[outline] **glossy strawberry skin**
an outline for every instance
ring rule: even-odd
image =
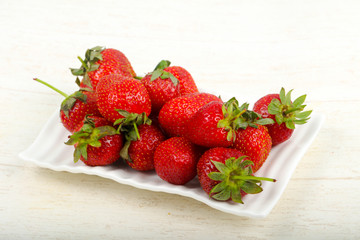
[[[180,84],[174,85],[170,78],[162,79],[159,76],[158,78],[151,81],[151,79],[152,75],[148,74],[143,78],[141,80],[148,92],[151,100],[152,106],[152,111],[155,112],[159,112],[161,108],[164,104],[170,100],[179,96],[180,96]]]
[[[205,105],[196,112],[190,119],[186,125],[185,129],[185,136],[192,142],[198,145],[211,148],[214,147],[230,147],[232,144],[232,142],[227,140],[227,136],[228,132],[223,128],[218,128],[218,121],[224,118],[222,108],[223,103],[217,101],[213,101]]]
[[[154,153],[156,148],[161,142],[165,141],[165,137],[161,130],[155,125],[141,124],[138,128],[140,139],[136,140],[137,141],[132,141],[129,147],[128,152],[131,162],[127,160],[127,164],[134,169],[141,171],[148,171],[154,169]]]
[[[175,76],[179,81],[180,89],[180,95],[187,95],[187,94],[199,92],[195,82],[193,78],[189,72],[185,69],[183,67],[177,66],[171,66],[166,68],[165,67],[164,71],[169,72]]]
[[[72,109],[69,110],[68,117],[66,115],[63,110],[60,110],[60,118],[63,125],[66,129],[72,133],[76,131],[78,128],[82,126],[85,116],[89,114],[96,116],[101,116],[101,115],[97,107],[96,100],[97,100],[96,95],[94,92],[84,91],[83,94],[87,95],[86,102],[77,99],[74,104],[72,108]]]
[[[111,74],[120,74],[129,77],[135,77],[136,75],[127,57],[120,51],[116,49],[108,48],[101,51],[102,60],[98,60],[95,64],[99,65],[98,69],[91,71],[87,73],[91,83],[93,89],[95,90],[100,79],[105,76]],[[82,82],[81,87],[90,87],[83,84]]]
[[[118,160],[120,156],[119,154],[121,149],[123,145],[123,139],[121,135],[118,134],[114,135],[106,136],[100,139],[101,145],[100,147],[95,147],[88,145],[87,148],[87,161],[81,155],[80,160],[89,166],[103,166],[111,164]],[[101,117],[92,116],[92,118],[96,127],[104,126],[108,125],[112,126],[112,124],[105,119]]]
[[[239,150],[244,154],[247,155],[254,164],[252,168],[254,173],[261,167],[266,160],[271,150],[272,146],[272,141],[270,136],[266,127],[258,124],[258,128],[248,127],[245,129],[238,129],[236,132],[236,138],[233,144],[233,147]]]
[[[161,126],[164,130],[169,136],[184,136],[185,132],[185,127],[188,122],[193,115],[203,106],[211,101],[215,101],[222,102],[222,100],[216,96],[212,94],[206,93],[194,93],[178,97],[171,100],[164,105],[160,111],[158,118]]]
[[[197,147],[186,139],[182,137],[173,137],[166,140],[159,144],[155,151],[154,156],[154,162],[155,170],[158,176],[162,179],[170,183],[177,185],[183,185],[193,179],[196,175],[196,169],[197,163],[201,153]]]
[[[80,158],[86,165],[91,166],[103,166],[108,165],[113,163],[119,159],[119,153],[123,144],[123,141],[120,135],[115,135],[111,136],[106,136],[101,139],[100,140],[102,146],[98,148],[90,146],[88,146],[88,159],[86,160],[85,161],[83,157]]]
[[[254,105],[253,110],[258,113],[264,118],[269,118],[274,119],[275,123],[267,125],[268,131],[272,139],[272,145],[274,146],[283,142],[289,139],[292,135],[294,131],[294,129],[290,129],[286,127],[285,123],[280,124],[276,123],[275,115],[269,114],[268,110],[268,106],[274,98],[280,100],[280,98],[279,94],[269,94],[259,99]]]
[[[113,74],[105,76],[101,79],[96,90],[97,96],[97,105],[100,112],[106,119],[113,123],[118,119],[123,117],[115,109],[125,110],[131,113],[139,113],[137,114],[145,113],[148,117],[151,112],[151,103],[150,98],[146,89],[144,85],[140,82],[132,78],[117,74]]]
[[[212,188],[220,182],[216,181],[209,178],[208,175],[211,172],[218,172],[215,166],[211,161],[215,161],[223,163],[228,159],[232,157],[237,158],[245,155],[239,150],[231,148],[218,147],[212,148],[206,151],[200,158],[197,165],[197,175],[201,186],[204,191],[209,194]],[[242,192],[242,196],[246,194]]]

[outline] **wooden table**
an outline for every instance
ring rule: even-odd
[[[0,4],[0,82],[1,117],[0,122],[0,239],[237,239],[360,239],[359,143],[360,65],[360,1],[280,1],[107,1],[18,1],[2,0]],[[293,89],[296,96],[307,93],[308,108],[326,115],[326,121],[317,137],[297,167],[279,202],[266,219],[251,219],[220,212],[190,198],[138,189],[95,176],[52,171],[21,160],[17,155],[32,143],[44,124],[62,101],[61,96],[31,80],[38,77],[69,93],[75,90],[74,79],[68,68],[80,66],[76,56],[83,56],[86,49],[97,45],[116,48],[127,55],[138,74],[144,74],[152,70],[159,60],[166,59],[189,70],[200,87],[217,90],[238,88],[238,95],[262,96],[270,92],[278,92],[280,88]]]

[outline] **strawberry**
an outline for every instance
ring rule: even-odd
[[[119,124],[119,131],[123,133],[125,137],[125,143],[120,153],[120,155],[126,162],[131,168],[142,171],[154,170],[154,153],[156,148],[161,142],[165,140],[165,137],[161,130],[155,125],[152,125],[151,122],[144,113],[142,114],[130,113],[126,111],[120,110],[119,113],[124,117],[119,119],[114,123],[115,125]]]
[[[105,119],[101,117],[93,116],[87,116],[84,121],[83,126],[76,132],[69,136],[69,140],[64,144],[70,145],[74,145],[75,149],[74,154],[74,162],[77,162],[79,159],[89,166],[101,166],[108,165],[113,163],[120,158],[119,154],[123,144],[122,136],[111,126],[112,124]]]
[[[240,128],[246,128],[249,124],[254,126],[254,123],[261,124],[268,124],[270,120],[264,119],[257,119],[259,116],[255,113],[247,110],[249,104],[245,103],[239,107],[238,102],[234,97],[225,103],[217,102],[211,102],[205,105],[196,112],[190,119],[185,126],[185,135],[189,140],[195,144],[206,147],[231,147],[236,137],[236,131]]]
[[[228,132],[223,128],[218,128],[218,121],[224,118],[222,110],[223,103],[221,102],[214,101],[205,105],[196,112],[190,119],[185,126],[185,137],[195,144],[207,147],[229,147],[232,145],[232,141],[227,139]]]
[[[85,59],[78,58],[82,64],[80,68],[76,69],[70,69],[73,75],[78,76],[76,77],[83,76],[81,84],[82,87],[89,87],[95,90],[100,79],[104,76],[111,74],[121,74],[128,77],[135,77],[136,75],[128,59],[123,53],[118,50],[110,48],[106,48],[98,46],[87,50],[85,54]],[[77,81],[79,81],[78,77]]]
[[[81,126],[86,115],[89,114],[100,116],[100,113],[97,107],[96,102],[96,94],[92,90],[86,89],[81,89],[77,91],[70,95],[68,95],[60,90],[45,82],[35,77],[34,80],[43,84],[47,86],[65,97],[65,98],[61,104],[60,111],[60,119],[63,125],[66,129],[72,133]]]
[[[183,185],[193,179],[196,175],[196,165],[201,153],[197,146],[193,144],[186,139],[182,137],[173,137],[166,140],[159,144],[155,151],[154,156],[154,162],[155,170],[158,176],[162,179],[170,183],[178,185]]]
[[[166,103],[160,110],[158,119],[161,126],[168,135],[173,136],[183,136],[185,132],[185,126],[192,116],[203,106],[208,103],[213,101],[222,102],[222,100],[216,96],[208,93],[194,93],[178,97],[171,100]]]
[[[270,118],[277,122],[267,126],[269,133],[272,139],[272,145],[274,146],[283,142],[289,139],[292,135],[295,128],[295,124],[305,124],[309,119],[312,111],[303,111],[306,106],[307,105],[303,105],[306,99],[306,95],[299,96],[293,103],[291,100],[291,94],[292,90],[286,94],[284,88],[282,88],[279,94],[269,94],[259,99],[254,105],[253,110],[258,113],[264,118]]]
[[[168,61],[162,60],[156,67],[153,72],[150,73],[140,80],[145,86],[149,94],[151,100],[152,106],[152,112],[159,112],[161,108],[165,103],[174,98],[180,96],[180,87],[179,80],[172,74],[166,70],[167,66],[171,63]]]
[[[242,198],[246,193],[255,194],[260,192],[263,190],[260,186],[262,180],[275,182],[275,179],[259,177],[253,176],[253,172],[251,167],[252,163],[241,151],[230,148],[216,147],[218,148],[211,148],[202,155],[197,164],[197,172],[199,181],[202,188],[207,194],[214,199],[222,201],[231,200],[239,203],[243,203]]]
[[[97,101],[97,105],[100,112],[107,120],[114,123],[120,116],[116,110],[119,109],[127,111],[131,113],[136,113],[140,114],[144,113],[149,116],[151,109],[151,103],[150,98],[146,89],[144,85],[140,82],[131,77],[127,77],[123,75],[119,74],[111,74],[101,78],[97,86],[96,92],[98,97]]]
[[[239,150],[250,158],[250,159],[254,164],[252,168],[253,172],[256,172],[263,164],[267,158],[270,152],[272,145],[272,141],[266,126],[263,126],[256,123],[256,127],[249,126],[244,129],[240,128],[235,132],[236,135],[235,140],[233,143],[233,147]]]
[[[166,60],[161,60],[155,68],[153,72],[151,72],[141,79],[142,82],[146,87],[149,93],[151,99],[153,111],[156,112],[160,111],[161,107],[168,101],[178,96],[198,92],[197,87],[192,77],[188,71],[181,67],[177,66],[170,66],[170,61]]]
[[[155,150],[158,145],[166,139],[164,135],[159,128],[154,125],[143,124],[138,127],[139,135],[140,139],[133,141],[129,147],[128,152],[130,161],[127,161],[128,165],[134,169],[139,170],[145,171],[154,169],[154,156]]]
[[[182,67],[178,66],[171,66],[166,68],[165,67],[164,71],[169,73],[173,75],[177,79],[179,80],[180,88],[180,94],[181,96],[189,94],[199,92],[195,82],[191,75],[187,70]]]

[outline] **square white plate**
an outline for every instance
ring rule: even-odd
[[[325,119],[323,115],[313,111],[311,118],[306,125],[297,126],[291,139],[286,142],[274,147],[265,163],[256,174],[258,176],[274,178],[278,181],[274,183],[268,182],[262,182],[263,192],[253,195],[248,195],[243,198],[244,204],[240,204],[228,202],[221,202],[211,199],[201,188],[196,177],[190,182],[183,186],[173,185],[166,182],[159,178],[154,171],[148,172],[140,172],[132,169],[124,164],[117,164],[101,167],[91,167],[87,166],[80,161],[76,163],[73,162],[73,146],[69,146],[64,144],[68,137],[69,133],[61,124],[58,109],[49,119],[33,143],[24,151],[19,154],[22,159],[33,163],[41,167],[51,169],[57,171],[67,171],[73,173],[83,173],[91,175],[96,175],[139,188],[154,191],[181,195],[192,198],[204,203],[213,208],[224,212],[236,215],[257,218],[263,218],[267,216],[280,198],[294,171],[299,162],[313,141],[320,129]]]

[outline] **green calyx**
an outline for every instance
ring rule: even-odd
[[[153,72],[149,73],[151,76],[150,82],[151,81],[153,81],[158,78],[162,79],[166,79],[170,78],[174,86],[178,86],[176,85],[180,82],[179,81],[172,73],[164,71],[164,69],[170,66],[171,62],[167,60],[163,60],[158,63]]]
[[[78,100],[82,102],[86,103],[87,99],[87,96],[80,90],[75,92],[69,96],[65,98],[61,104],[61,109],[68,118],[69,118],[69,112],[73,107],[76,101]]]
[[[235,132],[239,129],[245,129],[248,127],[258,128],[257,124],[258,125],[263,125],[275,123],[272,119],[268,118],[262,118],[261,115],[253,111],[248,110],[249,103],[243,103],[240,107],[238,102],[235,97],[229,100],[222,105],[222,111],[224,118],[218,121],[217,128],[224,128],[227,132],[227,141],[235,141],[236,136]]]
[[[80,68],[70,68],[71,73],[75,76],[77,76],[76,82],[80,81],[78,77],[83,75],[83,80],[85,85],[92,87],[90,80],[87,74],[87,73],[95,70],[99,68],[99,65],[95,63],[100,60],[103,60],[101,52],[106,49],[104,48],[106,47],[97,46],[87,50],[85,54],[85,58],[83,60],[82,58],[78,56],[78,58],[81,63],[81,64]]]
[[[140,139],[138,128],[139,125],[146,124],[151,125],[151,119],[149,119],[145,113],[139,114],[135,113],[131,113],[125,110],[117,109],[115,110],[123,117],[118,119],[114,122],[114,125],[118,125],[118,127],[117,131],[121,133],[125,136],[125,142],[123,147],[120,152],[120,156],[125,160],[131,162],[130,156],[129,156],[128,152],[131,142]]]
[[[87,101],[87,95],[84,94],[84,92],[91,92],[94,90],[87,88],[80,88],[80,89],[72,94],[65,98],[61,104],[61,109],[68,118],[69,118],[69,111],[73,108],[76,101],[77,100],[82,101],[80,102],[86,103]]]
[[[101,147],[100,139],[106,136],[118,134],[115,128],[111,126],[105,126],[95,127],[93,120],[91,118],[88,114],[85,118],[83,126],[79,131],[72,134],[69,139],[65,144],[69,145],[73,145],[78,144],[75,148],[74,155],[74,162],[77,162],[81,156],[87,161],[87,146],[89,145],[93,147]]]
[[[232,201],[243,204],[241,190],[249,194],[255,194],[259,193],[263,190],[261,187],[261,181],[268,181],[275,182],[276,180],[271,178],[257,177],[252,175],[253,173],[251,165],[253,165],[252,161],[246,159],[248,156],[242,156],[238,158],[232,157],[226,160],[225,164],[216,161],[212,161],[218,171],[216,172],[211,172],[208,174],[209,178],[215,181],[221,182],[213,187],[209,194],[209,196],[217,200],[224,201],[231,199]]]
[[[293,90],[291,90],[287,93],[285,93],[285,89],[282,88],[279,95],[280,97],[280,101],[277,99],[273,99],[269,105],[268,110],[269,114],[275,115],[276,122],[280,125],[280,124],[285,123],[287,128],[291,129],[295,129],[295,124],[304,124],[311,118],[309,117],[312,112],[312,110],[307,111],[303,111],[306,106],[304,103],[307,95],[303,95],[299,97],[292,102],[291,99],[291,94]]]

